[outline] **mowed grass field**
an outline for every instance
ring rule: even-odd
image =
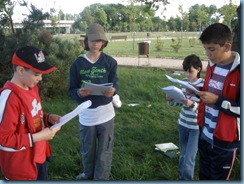
[[[155,32],[149,33],[149,38],[147,32],[142,32],[133,34],[134,33],[106,33],[109,42],[107,46],[103,51],[112,56],[125,57],[138,57],[139,51],[139,46],[138,44],[145,41],[150,42],[149,47],[149,58],[167,58],[182,59],[186,56],[190,54],[195,54],[199,56],[203,60],[207,60],[204,50],[199,40],[199,33],[197,32]],[[73,38],[78,41],[84,39],[84,38],[80,36],[84,34],[77,35],[64,35],[61,37],[65,38]],[[116,40],[111,40],[111,36],[127,36],[127,40],[122,39]],[[180,47],[177,53],[172,46],[176,44],[178,40],[181,40]],[[162,42],[161,51],[157,50],[156,46],[158,45],[158,41]]]

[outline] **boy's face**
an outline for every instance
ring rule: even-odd
[[[199,69],[195,69],[192,65],[191,68],[189,70],[185,71],[184,72],[185,76],[191,81],[189,82],[195,82],[198,78],[198,74],[200,70],[200,67]]]
[[[20,76],[21,80],[21,85],[24,89],[28,89],[33,87],[39,83],[42,79],[42,74],[35,72],[34,71],[29,69],[25,69],[24,67],[21,67],[19,70],[21,77]]]
[[[212,44],[203,44],[204,50],[205,48],[205,53],[209,59],[210,60],[215,64],[225,65],[226,63],[226,59],[225,57],[227,52],[230,51],[229,48],[230,45],[231,44],[227,43],[223,46],[218,45],[220,44],[214,44],[210,43]]]
[[[100,52],[101,47],[103,46],[104,42],[103,40],[98,40],[92,41],[88,40],[88,45],[89,47],[91,52]]]

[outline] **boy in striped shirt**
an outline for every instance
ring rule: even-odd
[[[198,143],[199,127],[197,123],[197,117],[198,109],[199,97],[192,92],[182,86],[182,92],[185,94],[186,98],[180,103],[175,102],[173,98],[168,95],[166,99],[169,105],[174,106],[181,105],[182,107],[178,120],[178,127],[180,147],[180,155],[178,168],[179,174],[179,180],[194,180],[194,172],[196,155],[197,153]],[[186,77],[182,80],[187,82],[195,87],[199,90],[201,89],[203,84],[203,80],[200,76],[202,69],[202,63],[199,57],[195,55],[190,55],[184,58],[183,64],[183,68]]]
[[[237,149],[238,149],[240,142],[240,57],[238,53],[231,51],[231,40],[232,38],[230,29],[226,25],[219,23],[215,23],[205,29],[199,38],[202,43],[209,60],[204,83],[202,91],[197,93],[200,97],[199,111],[198,116],[198,123],[200,127],[199,146],[200,163],[199,174],[199,180],[228,180],[233,167]]]

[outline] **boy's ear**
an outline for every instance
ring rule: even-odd
[[[24,72],[24,67],[20,66],[17,66],[16,70],[18,74],[18,75],[22,76]]]
[[[230,42],[226,42],[225,45],[225,50],[226,52],[231,51],[231,43]]]
[[[198,70],[199,73],[201,71],[201,67],[198,67],[197,71]]]

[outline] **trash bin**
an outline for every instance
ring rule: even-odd
[[[147,39],[151,38],[150,37],[150,33],[147,33]]]
[[[139,44],[138,42],[139,53],[138,51],[139,55],[147,55],[148,57],[149,53],[149,43],[145,42],[140,42]]]

